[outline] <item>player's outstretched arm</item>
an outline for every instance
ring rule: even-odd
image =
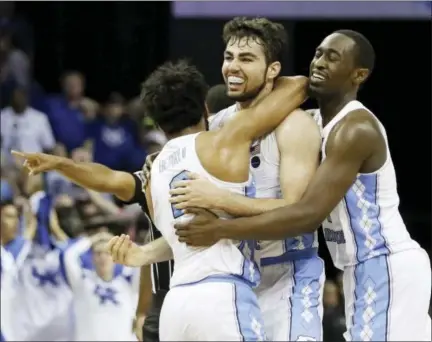
[[[284,119],[290,113],[299,107],[306,99],[306,94],[308,79],[303,76],[297,76],[293,77],[281,77],[277,80],[273,91],[254,106],[250,108],[240,111],[217,132],[221,138],[227,145],[231,146],[236,143],[246,143],[258,138],[275,129]]]
[[[174,196],[170,199],[177,209],[198,208],[222,210],[234,216],[253,216],[299,201],[303,195],[310,180],[318,167],[321,138],[318,126],[310,115],[303,110],[297,109],[286,118],[278,127],[275,132],[280,158],[280,181],[283,197],[279,199],[265,198],[251,198],[237,194],[225,189],[220,188],[203,178],[180,181],[174,184],[174,189],[169,192]]]
[[[128,173],[113,170],[103,165],[95,163],[88,163],[84,162],[80,163],[75,162],[71,159],[53,155],[41,153],[28,153],[16,151],[11,151],[15,156],[24,159],[24,165],[29,171],[30,175],[35,175],[39,173],[55,170],[68,178],[73,182],[83,187],[100,192],[110,193],[122,200],[126,202],[134,197],[136,184],[134,177]]]

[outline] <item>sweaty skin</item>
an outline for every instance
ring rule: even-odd
[[[378,170],[385,162],[387,158],[386,142],[377,122],[370,113],[362,108],[351,112],[334,127],[328,138],[326,146],[326,157],[317,170],[300,201],[253,217],[230,220],[209,219],[196,222],[192,221],[187,224],[175,224],[179,240],[195,246],[208,246],[223,238],[275,240],[301,235],[316,230],[322,222],[342,199],[353,183],[358,173],[369,173]],[[359,86],[369,77],[370,69],[358,66],[358,51],[354,40],[340,33],[335,33],[326,37],[317,48],[311,63],[309,90],[318,102],[324,126],[349,102],[356,99]]]
[[[275,131],[275,136],[280,157],[279,178],[283,198],[250,198],[233,193],[228,190],[219,188],[207,180],[193,175],[190,180],[181,181],[174,184],[175,189],[171,190],[171,203],[176,203],[176,209],[199,208],[221,210],[231,215],[240,217],[257,215],[285,205],[294,203],[301,199],[310,180],[318,167],[321,138],[318,127],[313,118],[303,110],[297,109],[280,124]]]
[[[386,160],[386,149],[385,142],[376,122],[368,112],[362,109],[354,111],[348,115],[340,122],[330,135],[327,143],[326,158],[319,167],[308,186],[304,195],[300,201],[292,205],[282,207],[253,217],[228,220],[214,219],[200,220],[199,223],[193,220],[187,225],[175,224],[180,241],[197,246],[204,246],[211,245],[220,239],[250,239],[277,240],[315,231],[332,210],[342,199],[353,183],[359,172],[372,172],[380,168]]]

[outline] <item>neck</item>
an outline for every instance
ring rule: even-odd
[[[263,98],[267,96],[273,89],[274,84],[272,83],[274,82],[268,82],[264,87],[258,94],[257,96],[252,99],[245,101],[241,102],[237,102],[237,108],[240,110],[246,109],[252,107]]]
[[[11,238],[1,237],[0,242],[1,245],[4,246],[6,245],[14,239]]]
[[[67,104],[68,102],[69,106],[74,107],[78,107],[80,105],[81,101],[81,97],[70,97],[66,96]]]
[[[323,119],[323,127],[334,118],[346,104],[354,100],[356,100],[357,96],[357,91],[353,90],[352,92],[338,94],[334,94],[330,96],[318,99],[318,102],[321,115]]]
[[[24,113],[26,109],[26,106],[12,106],[12,108],[16,115],[17,114],[19,115]]]

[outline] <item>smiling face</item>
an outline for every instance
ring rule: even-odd
[[[357,67],[356,60],[357,54],[355,42],[350,38],[342,34],[335,33],[326,37],[317,48],[313,59],[310,65],[310,71],[309,75],[310,79],[309,88],[311,96],[317,98],[334,94],[351,92],[364,82],[369,74],[369,70]]]
[[[224,60],[222,68],[222,73],[227,89],[227,93],[228,97],[235,101],[242,102],[254,99],[268,83],[272,83],[278,75],[280,71],[280,62],[267,63],[266,56],[264,51],[265,47],[263,43],[256,37],[250,36],[246,36],[241,38],[233,37],[228,41],[224,54]]]
[[[222,72],[227,89],[227,95],[232,99],[240,102],[249,100],[255,98],[264,87],[266,82],[267,65],[262,43],[257,38],[249,37],[244,37],[240,39],[232,37],[227,45],[224,54],[224,60],[222,68]]]

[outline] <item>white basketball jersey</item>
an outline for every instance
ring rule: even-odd
[[[18,282],[16,265],[13,256],[8,251],[1,246],[0,265],[0,284],[1,298],[0,302],[1,306],[1,326],[0,331],[3,337],[7,340],[18,340],[15,333],[17,328],[17,316],[15,313],[15,306],[18,293],[17,288]]]
[[[357,264],[378,255],[385,255],[403,250],[420,247],[417,243],[411,239],[398,209],[399,201],[395,171],[388,146],[387,136],[383,126],[370,110],[358,101],[350,101],[322,130],[322,162],[326,157],[325,149],[328,137],[337,123],[353,111],[365,108],[378,123],[387,145],[387,159],[381,168],[375,172],[366,174],[359,173],[355,181],[341,201],[322,224],[325,238],[335,266],[340,269]]]
[[[248,243],[242,243],[237,247],[235,242],[231,240],[222,240],[209,248],[193,248],[179,242],[173,226],[175,221],[192,219],[192,215],[185,215],[183,211],[175,209],[169,202],[170,195],[169,190],[176,181],[187,179],[187,170],[199,174],[218,186],[243,195],[253,196],[255,192],[251,176],[249,182],[239,183],[232,183],[219,180],[208,173],[202,166],[195,149],[195,140],[198,134],[193,134],[169,140],[153,163],[151,174],[151,189],[154,212],[154,224],[160,231],[169,244],[173,252],[174,260],[174,270],[170,286],[193,283],[212,275],[238,275],[254,286],[259,283],[260,276],[254,260],[253,250]],[[228,217],[223,212],[216,212],[220,217]],[[242,255],[241,249],[249,256]]]
[[[275,133],[273,132],[254,142],[251,147],[250,170],[254,178],[256,189],[256,198],[282,198],[279,173],[280,165],[280,154]],[[286,257],[286,252],[290,252],[289,255],[294,258],[296,252],[311,248],[318,248],[317,232],[301,236],[277,241],[259,241],[256,246],[259,251],[262,266],[276,264],[287,261]],[[214,130],[222,127],[225,122],[233,117],[238,110],[237,105],[233,105],[219,112],[213,116],[210,125],[210,129]]]

